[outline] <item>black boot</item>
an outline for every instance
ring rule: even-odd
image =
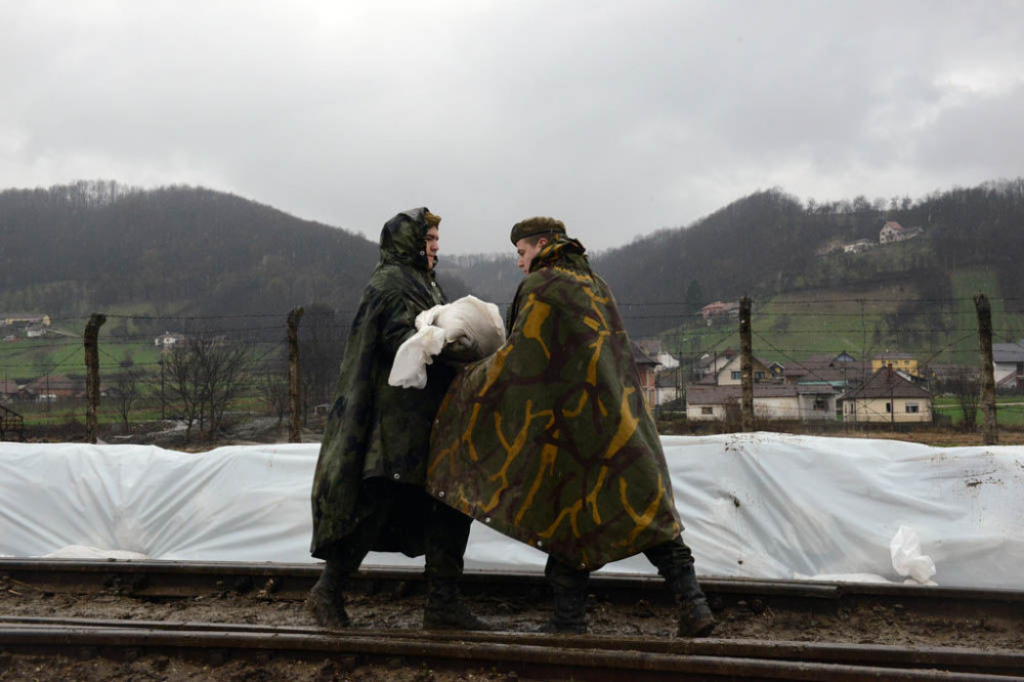
[[[678,637],[707,637],[717,625],[708,605],[706,598],[697,581],[693,565],[689,564],[680,570],[676,570],[666,577],[666,582],[679,608]]]
[[[554,612],[549,621],[538,628],[537,633],[587,634],[586,610],[586,598],[587,590],[586,586],[574,589],[553,585],[554,597]]]
[[[423,615],[423,629],[465,630],[490,631],[494,629],[491,625],[473,615],[462,600],[460,594],[457,583],[452,580],[432,580],[429,584],[428,600]]]
[[[347,581],[344,571],[338,568],[335,562],[328,560],[319,580],[310,591],[305,604],[306,609],[315,619],[320,626],[329,629],[340,629],[350,626],[350,619],[344,607],[344,591]]]
[[[679,620],[677,636],[682,637],[692,637],[696,638],[705,637],[711,634],[717,624],[705,598],[701,597],[682,602],[679,607]]]

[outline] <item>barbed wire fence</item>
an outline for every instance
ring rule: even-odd
[[[222,425],[224,414],[276,416],[294,442],[300,441],[302,427],[327,410],[354,310],[310,311],[298,308],[282,313],[197,316],[107,314],[52,319],[47,337],[27,343],[6,338],[0,345],[0,376],[8,405],[35,406],[34,424],[76,422],[84,414],[84,437],[94,443],[101,428],[120,422],[125,431],[136,421],[177,419],[212,426],[207,437],[217,437],[212,429]],[[619,304],[625,323],[670,329],[655,335],[680,364],[678,387],[696,386],[704,370],[740,353],[739,431],[772,426],[756,414],[754,385],[771,382],[753,374],[764,358],[791,375],[801,374],[805,383],[835,381],[835,374],[824,375],[819,356],[846,353],[860,357],[857,376],[844,376],[844,391],[865,381],[868,360],[896,351],[914,358],[927,387],[933,390],[950,365],[970,369],[978,378],[982,436],[986,444],[997,440],[992,341],[1019,342],[1024,334],[1020,300],[973,298],[928,299],[884,298],[790,298],[761,305],[746,297],[732,310],[713,315],[689,309],[685,301]],[[228,353],[245,358],[227,386],[189,374],[184,364],[203,347],[212,373]],[[887,414],[865,402],[858,421],[894,419],[892,401]],[[776,410],[775,419],[799,419],[802,415]]]

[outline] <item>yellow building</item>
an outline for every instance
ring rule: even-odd
[[[914,377],[921,377],[919,370],[917,359],[909,354],[900,352],[886,352],[878,355],[872,358],[872,374],[890,365],[895,370],[902,371]]]

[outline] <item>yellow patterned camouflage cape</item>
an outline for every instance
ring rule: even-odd
[[[641,391],[631,346],[609,288],[589,267],[581,243],[558,235],[535,258],[530,272],[521,283],[509,314],[509,340],[493,355],[458,376],[441,406],[432,434],[427,489],[432,495],[497,530],[547,552],[569,565],[592,570],[675,538],[682,530],[660,441]]]
[[[424,485],[429,437],[433,419],[455,372],[442,361],[429,365],[427,386],[421,390],[390,387],[388,378],[397,348],[415,332],[415,317],[419,312],[448,301],[429,268],[425,253],[426,211],[425,207],[400,213],[385,224],[380,239],[380,260],[367,285],[354,318],[340,369],[340,376],[319,453],[312,490],[313,533],[311,554],[324,559],[327,546],[349,535],[368,511],[356,504],[363,479],[377,477],[420,486]],[[423,554],[422,520],[426,509],[417,509],[410,501],[406,524],[378,537],[374,551],[400,551],[412,556]]]

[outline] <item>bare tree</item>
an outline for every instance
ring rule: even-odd
[[[118,414],[122,422],[124,432],[128,434],[130,427],[130,413],[141,396],[141,377],[139,372],[133,368],[129,367],[124,369],[118,376],[116,383],[117,394],[114,398],[114,403]]]
[[[200,334],[192,337],[186,342],[174,345],[166,361],[166,371],[169,376],[168,391],[179,405],[187,425],[186,439],[190,438],[195,425],[212,440],[223,424],[224,416],[231,403],[239,397],[251,377],[255,361],[251,342],[237,340],[230,341],[224,337],[210,334]]]
[[[980,379],[977,370],[969,367],[959,367],[948,381],[947,389],[955,397],[962,415],[962,427],[966,430],[974,430],[977,425],[977,414],[980,401],[981,389]]]
[[[303,415],[307,416],[312,413],[313,406],[330,401],[337,383],[339,369],[346,342],[348,330],[348,321],[326,306],[315,304],[307,307],[299,333],[300,352],[301,362],[300,366]]]
[[[202,411],[202,392],[198,356],[192,351],[191,342],[182,342],[174,345],[164,359],[163,368],[163,388],[165,396],[174,403],[176,412],[186,423],[186,440],[190,440],[193,427],[198,423],[202,429],[201,415]]]
[[[270,411],[277,416],[279,426],[283,421],[285,416],[289,413],[290,403],[289,387],[284,368],[271,366],[266,369],[259,384],[261,396]]]

